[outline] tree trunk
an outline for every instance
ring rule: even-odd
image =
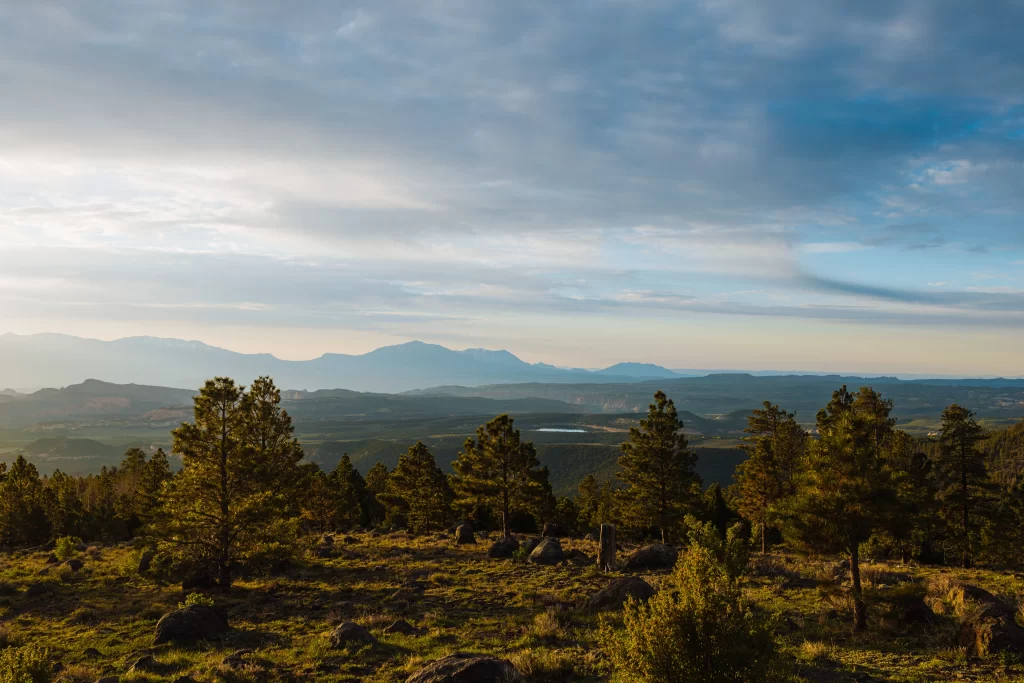
[[[766,535],[766,524],[762,521],[760,530],[761,532],[761,554],[767,554]]]
[[[503,537],[507,538],[511,537],[509,503],[507,494],[506,492],[503,496],[502,522],[503,524]]]
[[[608,572],[616,569],[616,558],[615,526],[610,524],[602,524],[600,527],[600,545],[598,559],[598,564],[599,570]]]
[[[863,598],[859,562],[859,543],[853,545],[850,552],[850,567],[852,583],[852,590],[854,605],[854,631],[862,631],[866,629],[866,607]]]
[[[222,590],[227,591],[231,589],[230,562],[230,539],[227,461],[228,457],[227,438],[227,407],[222,407],[221,417],[222,423],[222,433],[220,465],[220,495],[221,509],[220,548],[221,554],[219,558],[219,584]]]

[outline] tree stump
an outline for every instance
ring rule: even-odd
[[[615,555],[616,553],[615,530],[615,526],[610,524],[602,524],[600,528],[600,533],[598,561],[598,566],[601,571],[614,571],[616,567]]]

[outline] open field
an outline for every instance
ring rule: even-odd
[[[510,659],[529,681],[599,681],[616,679],[597,636],[601,619],[618,620],[618,610],[599,615],[581,608],[581,603],[611,580],[591,563],[541,567],[514,560],[486,559],[487,541],[462,547],[443,536],[413,537],[400,533],[378,537],[360,533],[337,539],[335,557],[305,557],[280,576],[242,579],[230,594],[208,593],[226,613],[233,628],[221,640],[192,647],[152,646],[156,621],[187,597],[180,587],[135,571],[140,553],[128,544],[93,546],[78,555],[85,565],[77,572],[46,564],[48,551],[19,552],[1,559],[0,635],[6,643],[44,645],[64,668],[59,680],[92,682],[103,676],[119,676],[121,681],[174,681],[186,675],[197,681],[402,681],[427,661],[458,651],[490,653]],[[986,569],[964,570],[868,564],[864,569],[870,614],[868,632],[853,634],[845,594],[831,571],[835,561],[812,561],[788,554],[753,559],[750,573],[741,579],[745,595],[761,610],[777,614],[777,634],[796,681],[1018,681],[1024,669],[1015,657],[995,655],[973,660],[958,645],[958,617],[953,604],[928,625],[907,623],[900,617],[907,604],[962,582],[982,587],[1014,603],[1024,591],[1019,574]],[[369,629],[379,643],[354,649],[331,649],[327,636],[336,625],[351,620]],[[401,618],[417,629],[414,635],[386,634],[384,629]],[[565,539],[562,546],[596,556],[595,542]],[[667,571],[639,574],[657,588]],[[133,663],[150,654],[154,660],[129,673]],[[942,595],[930,603],[943,612]]]

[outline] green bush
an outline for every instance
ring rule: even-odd
[[[700,544],[692,544],[680,560],[673,574],[660,591],[645,604],[629,599],[624,610],[624,633],[613,630],[609,622],[603,623],[601,636],[604,648],[624,681],[639,683],[746,683],[756,681],[778,681],[784,679],[784,669],[768,620],[753,613],[741,599],[740,589],[729,575],[724,564],[712,551]]]
[[[23,647],[17,648],[10,648],[0,651],[0,683],[50,683],[52,667],[49,661],[49,651],[33,645]]]
[[[54,553],[60,561],[65,561],[73,557],[78,546],[82,544],[81,538],[70,536],[64,536],[57,539],[55,545]]]
[[[691,515],[687,515],[684,521],[691,546],[700,546],[709,550],[724,566],[730,578],[735,579],[746,569],[749,558],[749,548],[744,532],[743,524],[739,522],[728,528],[724,542],[713,523],[699,521]]]
[[[199,605],[210,607],[214,607],[214,602],[213,598],[206,596],[202,594],[193,592],[188,595],[183,603],[179,601],[178,606],[180,610],[190,606]]]

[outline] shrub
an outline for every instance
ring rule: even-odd
[[[709,522],[702,522],[688,514],[684,522],[688,530],[689,541],[692,546],[700,546],[710,551],[723,566],[730,578],[735,579],[745,570],[748,563],[749,555],[748,543],[744,536],[744,528],[742,523],[737,523],[728,529],[724,541],[720,536],[716,527]]]
[[[81,538],[70,536],[64,536],[57,539],[55,545],[54,553],[59,560],[63,562],[73,557],[78,546],[82,544]]]
[[[52,677],[48,651],[35,645],[30,645],[25,647],[15,648],[10,648],[0,651],[0,683],[50,683]]]
[[[199,605],[210,607],[214,607],[214,602],[213,598],[206,596],[202,594],[193,592],[188,595],[183,603],[179,601],[178,606],[180,610],[190,606]]]
[[[626,603],[623,616],[625,633],[615,633],[607,620],[602,627],[602,640],[612,662],[624,680],[640,683],[669,683],[680,681],[691,683],[733,683],[782,680],[783,667],[768,620],[755,615],[741,599],[740,590],[722,562],[706,547],[694,543],[681,558],[672,576],[661,591],[644,604],[631,599]]]

